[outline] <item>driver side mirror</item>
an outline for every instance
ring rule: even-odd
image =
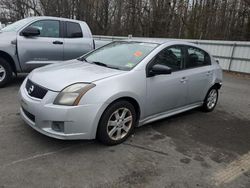
[[[40,30],[38,28],[32,27],[28,27],[26,28],[22,31],[22,35],[26,37],[39,36],[40,34]]]
[[[151,77],[157,75],[170,74],[172,73],[172,69],[169,67],[165,65],[157,64],[155,65],[153,65],[149,71],[149,76]]]

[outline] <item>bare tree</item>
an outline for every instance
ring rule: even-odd
[[[164,37],[181,38],[213,39],[234,40],[250,40],[250,0],[0,0],[0,21],[13,21],[30,16],[46,15],[51,16],[65,17],[75,19],[84,20],[89,24],[94,34],[113,35],[125,35],[132,34],[136,36]]]

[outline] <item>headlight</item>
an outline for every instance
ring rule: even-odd
[[[81,99],[84,94],[89,90],[94,87],[95,87],[95,84],[77,83],[72,85],[71,85],[67,87],[60,92],[56,98],[54,102],[54,104],[59,105],[73,106],[77,106]]]

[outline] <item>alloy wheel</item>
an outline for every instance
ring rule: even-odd
[[[111,140],[120,140],[124,138],[129,132],[132,126],[133,121],[133,117],[131,111],[127,108],[120,108],[118,109],[112,113],[108,121],[107,128],[107,132]]]
[[[1,65],[0,66],[0,82],[1,82],[5,79],[6,75],[6,71],[4,67]]]
[[[210,109],[214,108],[217,102],[218,94],[216,89],[212,89],[209,93],[207,100],[207,105],[208,109]]]

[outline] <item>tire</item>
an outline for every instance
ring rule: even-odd
[[[218,89],[214,87],[212,87],[208,92],[205,99],[203,104],[202,109],[205,112],[209,112],[213,111],[217,104],[219,95]]]
[[[12,77],[12,73],[13,73],[12,69],[10,65],[5,59],[1,58],[0,59],[0,88],[1,88],[5,86],[11,81]]]
[[[127,101],[119,101],[110,105],[104,112],[101,118],[98,126],[97,135],[97,139],[101,142],[106,145],[115,145],[119,144],[123,142],[130,136],[134,129],[136,122],[136,114],[135,109],[133,105]]]

